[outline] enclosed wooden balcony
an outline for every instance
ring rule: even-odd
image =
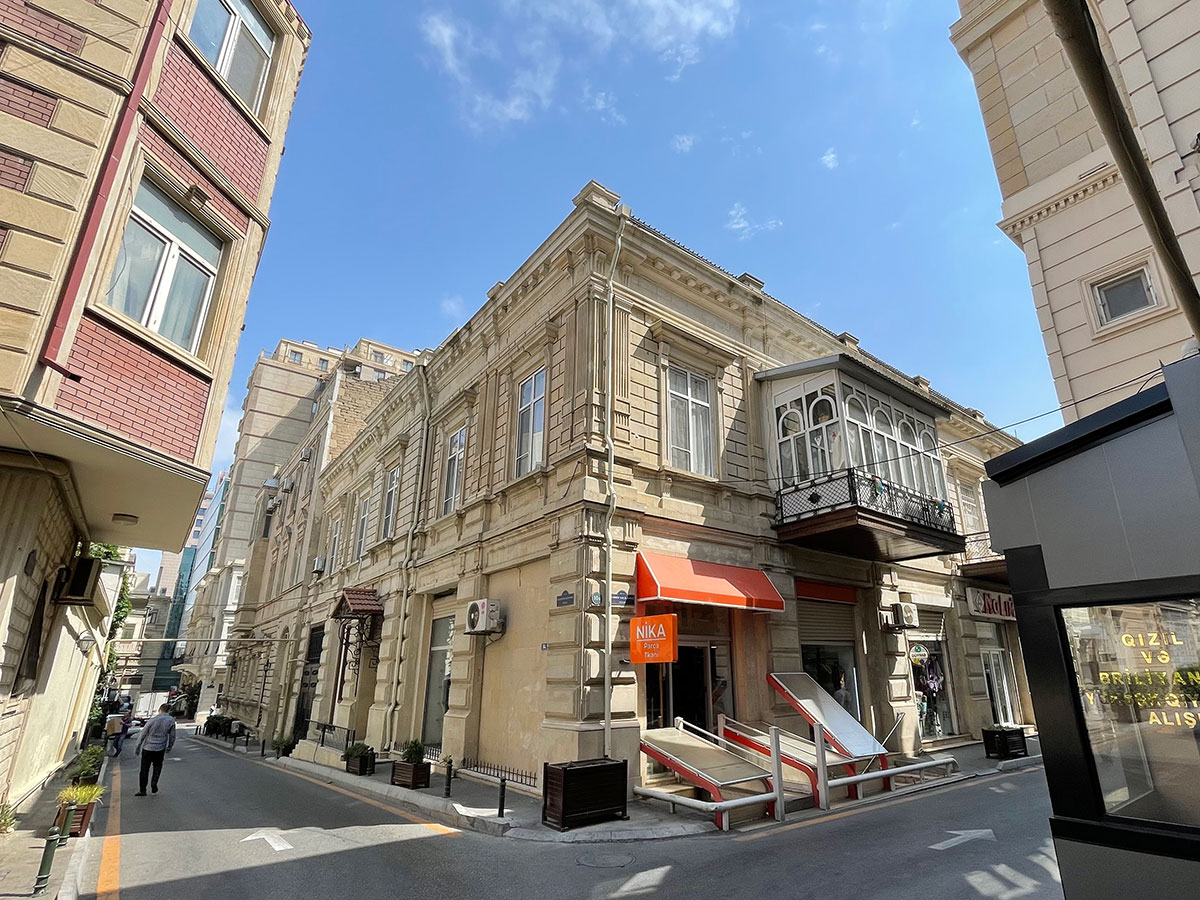
[[[953,509],[947,501],[881,478],[864,469],[846,468],[784,487],[777,495],[776,529],[780,540],[808,548],[879,561],[895,561],[964,552],[965,540],[957,531]]]

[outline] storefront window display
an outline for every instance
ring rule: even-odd
[[[805,644],[802,649],[803,670],[810,676],[845,709],[861,720],[854,647],[850,644],[840,645],[813,645]]]
[[[909,652],[918,717],[918,726],[920,737],[925,740],[933,740],[954,733],[955,728],[944,642],[924,640],[910,644]]]
[[[1107,814],[1181,825],[1200,826],[1200,599],[1180,599],[1113,605],[1065,608],[1061,612],[1095,769]]]

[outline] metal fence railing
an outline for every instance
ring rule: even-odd
[[[536,773],[487,762],[475,759],[467,758],[458,766],[459,770],[464,770],[496,778],[501,778],[511,782],[533,787],[537,786],[538,778]]]
[[[1000,561],[1004,559],[1004,555],[995,551],[992,547],[990,533],[985,531],[965,535],[965,550],[957,556],[960,564],[970,564],[974,563]]]
[[[340,751],[344,751],[355,742],[355,730],[310,720],[307,733],[307,739],[316,743],[320,746]]]
[[[922,494],[911,488],[885,480],[865,470],[851,468],[835,472],[783,488],[778,495],[778,524],[782,525],[822,513],[846,507],[856,506],[882,513],[928,528],[953,534],[957,533],[953,509],[947,500]]]
[[[435,763],[441,759],[442,753],[442,747],[438,744],[424,744],[424,759],[426,762]]]

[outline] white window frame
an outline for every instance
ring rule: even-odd
[[[325,358],[320,358],[318,361],[318,367],[319,371],[324,372],[328,372],[329,366],[329,360]]]
[[[233,5],[225,0],[213,0],[229,11],[230,17],[214,67],[225,81],[232,93],[236,94],[228,80],[228,74],[232,59],[235,40],[241,26],[245,19]],[[269,20],[251,0],[242,0],[248,5],[255,7],[268,29],[272,31],[273,39],[269,47],[262,44],[251,28],[247,27],[244,31],[266,52],[267,62],[253,101],[246,104],[257,115],[262,102],[266,84],[269,78],[274,60],[273,53],[279,37],[274,33]],[[238,99],[246,102],[239,94]]]
[[[303,579],[303,571],[304,555],[302,552],[302,541],[295,547],[294,569],[292,585],[297,585],[301,583]]]
[[[356,532],[355,547],[355,559],[360,559],[366,554],[366,540],[369,512],[369,502],[370,498],[369,493],[364,495],[359,499],[358,514],[358,524]]]
[[[182,348],[195,356],[204,333],[211,299],[216,286],[218,270],[201,257],[163,225],[135,204],[130,207],[129,219],[135,220],[166,245],[152,282],[146,307],[139,324],[158,335],[166,308],[166,302],[173,284],[180,256],[210,276],[208,285],[201,303],[196,330],[190,345]],[[156,184],[149,182],[162,194],[186,214],[192,216],[177,200]],[[104,298],[105,307],[123,315],[108,303],[108,294],[112,289],[111,282]],[[227,242],[222,241],[221,257],[223,261]],[[212,231],[193,217],[199,227],[206,231]],[[177,346],[174,342],[164,336],[163,339]]]
[[[668,406],[665,418],[668,435],[668,447],[667,460],[673,468],[681,468],[706,477],[713,477],[716,463],[714,408],[712,401],[714,388],[714,383],[711,377],[676,364],[670,364],[667,375],[667,398]],[[709,471],[700,471],[696,466],[696,456],[695,449],[699,444],[694,425],[693,406],[703,407],[708,410],[709,433],[703,438],[708,441],[709,451],[707,456],[710,466]],[[688,428],[687,445],[677,442],[680,436],[673,433],[670,404],[677,398],[686,403]],[[708,384],[708,401],[704,401],[692,396],[692,379],[702,380]],[[680,393],[671,387],[671,371],[683,373],[686,377],[687,393]],[[689,465],[685,467],[677,466],[673,460],[673,452],[678,449],[688,453]]]
[[[544,461],[544,447],[546,428],[546,395],[548,383],[548,374],[546,366],[540,366],[518,384],[516,396],[517,408],[514,424],[515,440],[515,477],[519,478],[541,466]],[[521,419],[525,410],[529,410],[529,453],[525,456],[520,454],[521,436]],[[542,427],[540,433],[534,427],[534,411],[539,400],[542,404]],[[525,384],[530,384],[530,402],[520,403]],[[537,393],[537,377],[540,373],[543,377],[541,394]]]
[[[1103,328],[1120,322],[1129,320],[1138,315],[1161,306],[1156,293],[1152,277],[1148,266],[1143,265],[1093,283],[1091,291],[1100,327]],[[1145,294],[1149,301],[1145,306],[1116,316],[1108,315],[1107,305],[1103,291],[1106,288],[1122,282],[1128,281],[1140,276]]]
[[[335,519],[332,525],[329,549],[328,571],[331,573],[337,569],[341,527],[342,523],[340,517]]]
[[[400,472],[400,467],[396,466],[390,472],[387,479],[381,532],[384,539],[390,538],[394,535],[396,504],[397,506]]]
[[[457,509],[462,486],[467,434],[466,424],[447,436],[446,457],[444,471],[442,509],[442,515],[448,515]]]
[[[288,362],[294,364],[303,364],[303,356],[302,351],[293,350],[289,350],[288,357]]]

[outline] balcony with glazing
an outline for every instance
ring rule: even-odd
[[[947,414],[932,398],[924,397],[854,359],[841,355],[761,373],[767,410],[777,491],[776,529],[780,540],[800,546],[870,560],[892,561],[963,552],[964,546],[946,490],[945,477],[937,441],[936,420]]]

